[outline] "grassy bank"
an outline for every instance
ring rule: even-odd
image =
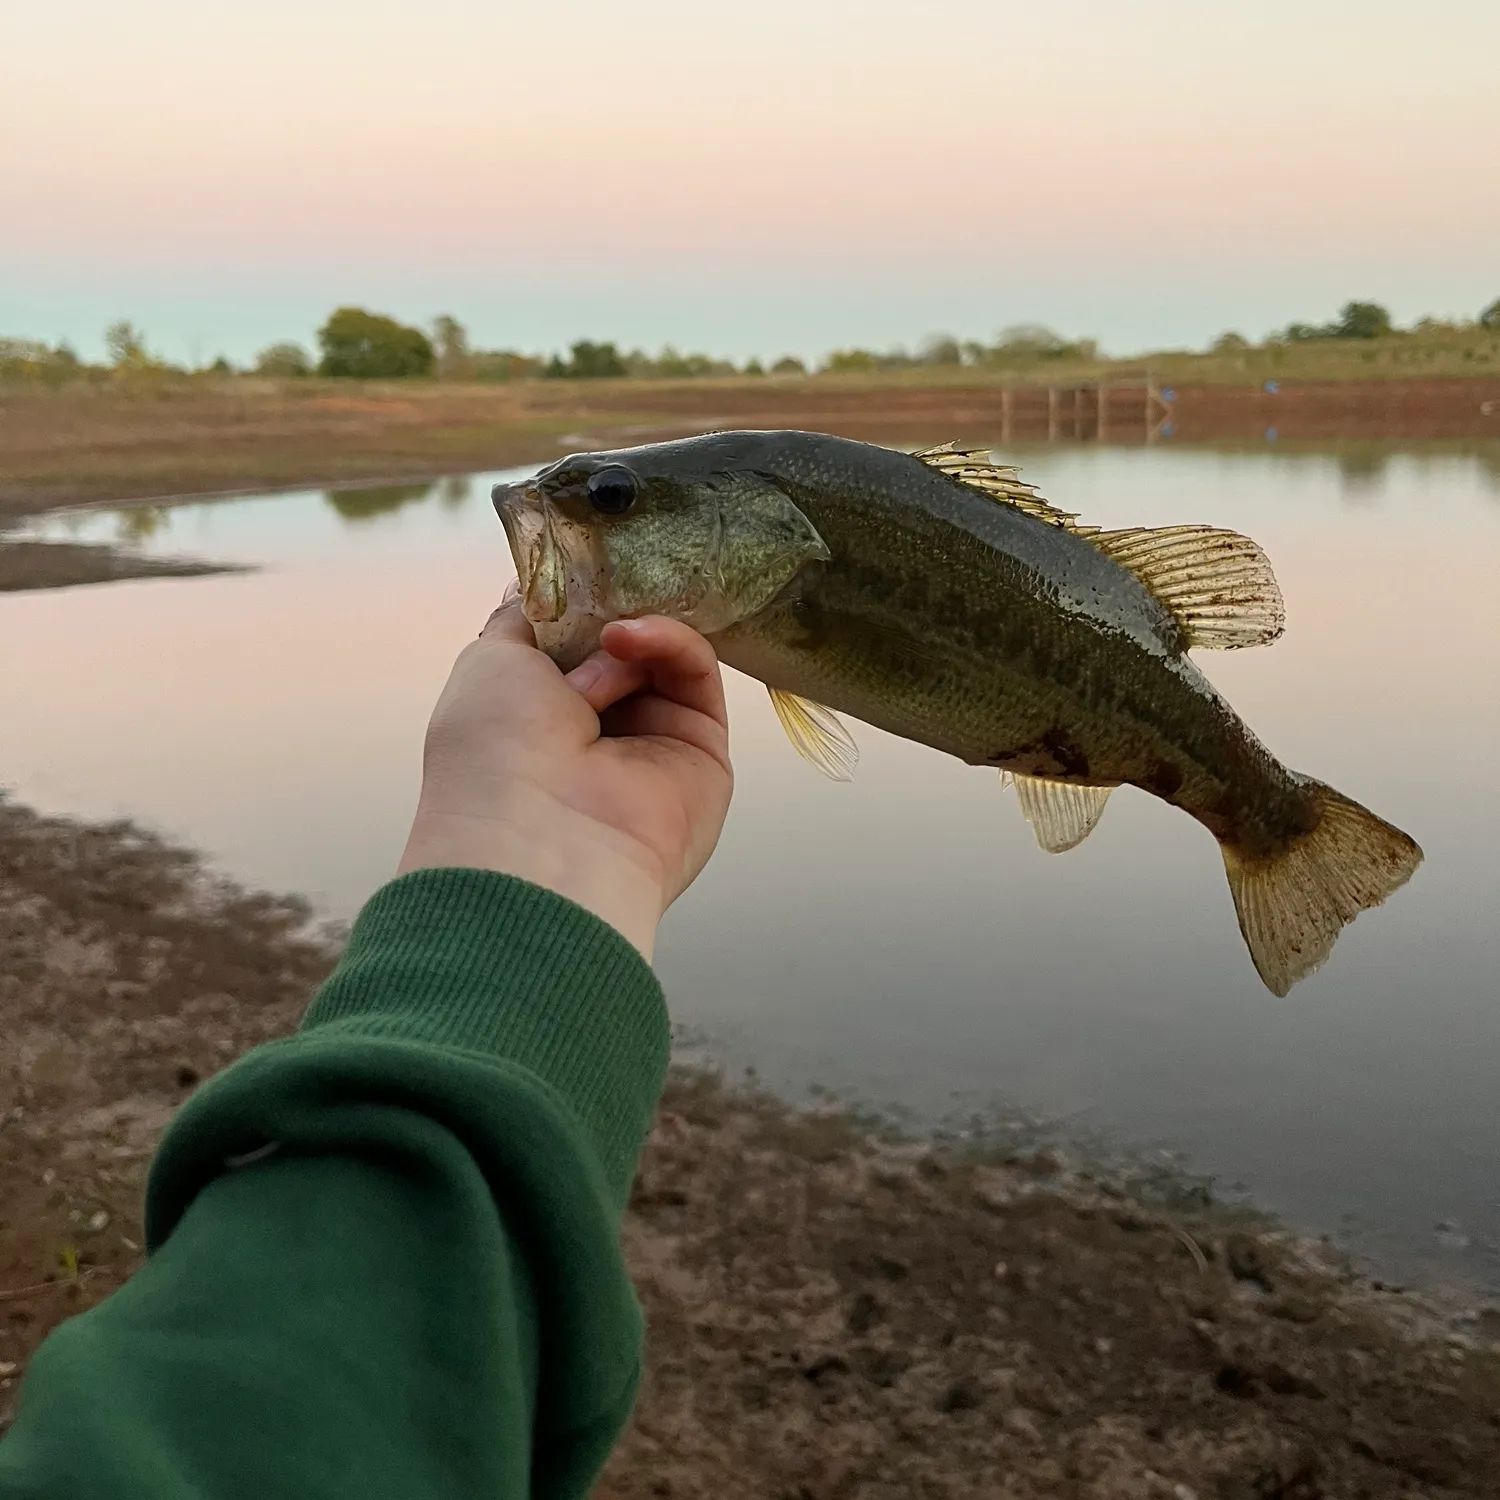
[[[1374,1289],[1296,1239],[1202,1203],[1184,1209],[1072,1169],[1058,1156],[985,1157],[956,1146],[882,1140],[839,1112],[802,1113],[685,1073],[669,1087],[632,1196],[623,1242],[649,1318],[648,1374],[636,1418],[598,1493],[607,1500],[788,1500],[1068,1496],[1316,1500],[1488,1496],[1500,1490],[1500,1375],[1490,1313],[1452,1317],[1410,1296]],[[194,858],[121,825],[88,828],[0,802],[0,995],[8,1026],[0,1073],[0,1413],[12,1403],[26,1362],[49,1327],[115,1288],[138,1262],[140,1177],[162,1124],[197,1082],[252,1045],[289,1030],[339,941],[310,929],[304,906],[209,879]]]

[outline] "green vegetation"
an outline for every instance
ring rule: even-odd
[[[400,324],[396,320],[358,308],[344,306],[331,315],[317,334],[322,353],[318,371],[321,375],[376,379],[429,375],[433,370],[435,355],[432,343],[421,330]]]
[[[430,333],[356,306],[337,309],[317,332],[321,358],[316,362],[298,342],[278,341],[259,351],[249,373],[283,380],[317,375],[336,378],[389,379],[427,377],[456,382],[502,383],[535,380],[683,380],[719,377],[898,377],[902,384],[997,378],[1015,384],[1052,384],[1117,376],[1136,379],[1147,364],[1166,378],[1219,382],[1272,378],[1325,380],[1456,376],[1500,372],[1500,298],[1470,320],[1420,319],[1408,329],[1397,328],[1387,308],[1370,300],[1351,300],[1326,324],[1291,323],[1256,342],[1238,331],[1225,331],[1205,351],[1165,350],[1123,361],[1104,357],[1093,339],[1065,337],[1038,323],[1007,327],[990,343],[938,333],[915,349],[835,349],[813,370],[793,355],[742,364],[665,345],[656,355],[605,340],[577,339],[565,353],[473,348],[464,325],[449,313],[434,318]],[[238,372],[221,356],[196,370],[170,364],[150,352],[144,332],[126,319],[106,329],[107,364],[87,365],[65,344],[52,347],[35,340],[0,338],[0,380],[55,385],[77,379],[232,378]]]
[[[299,344],[289,341],[281,341],[273,344],[260,351],[255,360],[253,368],[256,374],[281,378],[304,377],[310,375],[313,369],[312,361],[306,350]]]
[[[1363,301],[1349,301],[1343,308],[1338,319],[1327,325],[1311,325],[1294,322],[1279,336],[1283,341],[1293,342],[1319,340],[1343,340],[1384,338],[1395,331],[1393,321],[1388,310],[1378,303]]]

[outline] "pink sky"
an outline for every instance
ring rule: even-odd
[[[1165,0],[1017,5],[995,0],[761,0],[752,10],[652,0],[630,7],[566,0],[521,20],[475,0],[428,0],[423,6],[277,0],[235,9],[168,0],[109,7],[100,0],[37,0],[0,30],[0,154],[6,224],[0,240],[0,322],[5,330],[90,340],[105,306],[148,322],[166,346],[198,335],[232,343],[292,333],[343,286],[413,317],[451,309],[489,340],[563,340],[616,309],[619,322],[732,353],[806,326],[813,347],[867,324],[866,340],[919,336],[938,321],[974,335],[1021,316],[1079,322],[1118,346],[1328,314],[1341,295],[1377,295],[1403,313],[1472,313],[1500,292],[1499,6],[1477,0],[1302,0],[1223,8]],[[698,289],[674,308],[673,285]]]

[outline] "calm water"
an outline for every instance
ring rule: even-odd
[[[818,1083],[931,1115],[1011,1101],[1129,1141],[1185,1149],[1192,1163],[1306,1225],[1336,1232],[1398,1273],[1472,1278],[1500,1290],[1500,809],[1495,762],[1500,735],[1500,465],[1495,458],[1389,455],[1377,462],[1270,453],[1052,449],[1025,455],[1026,470],[1059,501],[1106,525],[1207,521],[1246,529],[1267,545],[1289,601],[1289,633],[1273,649],[1204,657],[1212,677],[1282,757],[1364,801],[1420,838],[1429,860],[1410,888],[1346,932],[1328,968],[1281,1001],[1263,991],[1243,951],[1214,842],[1189,819],[1125,788],[1088,844],[1060,858],[1043,855],[995,777],[865,728],[856,784],[829,785],[791,752],[757,683],[730,682],[739,791],[718,859],[667,921],[659,962],[677,1020],[790,1090]],[[392,869],[413,804],[423,723],[453,653],[478,629],[511,573],[484,476],[437,486],[325,495],[315,492],[48,519],[43,535],[133,536],[138,546],[260,565],[254,573],[0,597],[0,779],[30,804],[89,816],[128,814],[201,848],[245,880],[308,892],[328,911],[349,915]]]

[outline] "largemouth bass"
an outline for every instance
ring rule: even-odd
[[[1423,858],[1413,839],[1323,783],[1290,770],[1263,746],[1187,655],[1191,647],[1231,649],[1271,642],[1283,630],[1283,603],[1265,554],[1247,538],[1209,526],[1100,530],[1053,506],[983,450],[946,446],[913,455],[815,433],[750,430],[563,458],[529,480],[493,490],[538,642],[566,671],[596,649],[605,622],[659,612],[689,622],[711,639],[722,661],[763,681],[795,746],[830,776],[848,778],[857,752],[835,709],[1010,778],[1042,847],[1057,853],[1078,845],[1096,825],[1112,789],[1128,783],[1191,814],[1219,840],[1243,938],[1264,984],[1280,995],[1325,960],[1342,926],[1404,884]]]

